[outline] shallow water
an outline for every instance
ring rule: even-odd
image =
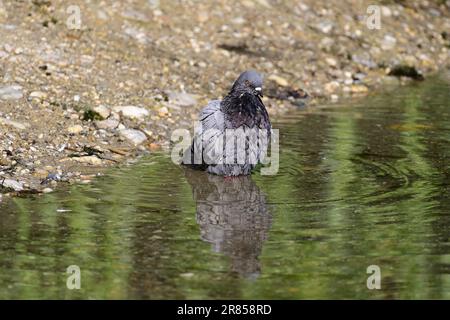
[[[133,166],[113,170],[90,185],[77,185],[66,190],[42,196],[13,199],[0,205],[0,298],[81,298],[106,299],[222,298],[229,299],[284,298],[291,299],[314,298],[425,298],[450,299],[450,293],[450,89],[448,82],[438,78],[417,85],[389,90],[360,101],[300,110],[274,122],[274,127],[280,129],[280,172],[274,176],[254,176],[228,180],[176,167],[164,153],[143,159]],[[381,290],[369,290],[366,285],[368,265],[378,265],[381,270]],[[81,268],[81,290],[68,290],[66,269],[71,264]]]

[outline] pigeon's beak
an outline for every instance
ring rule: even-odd
[[[255,88],[256,94],[257,95],[261,97],[263,97],[262,89],[261,87],[257,87]]]

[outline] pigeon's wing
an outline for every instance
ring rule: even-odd
[[[216,129],[214,130],[224,131],[224,113],[220,110],[220,106],[221,100],[214,100],[209,102],[207,106],[201,111],[199,119],[202,125],[203,130]]]
[[[220,100],[209,101],[207,106],[202,111],[200,115],[200,124],[197,136],[200,141],[201,138],[203,153],[203,162],[207,164],[218,164],[223,162],[224,153],[223,150],[223,141],[225,130],[224,115],[220,108]]]
[[[201,165],[202,169],[204,164],[217,164],[223,158],[223,150],[221,147],[221,141],[223,141],[223,136],[225,129],[224,120],[224,116],[220,108],[221,100],[214,100],[209,102],[207,106],[200,112],[199,121],[195,129],[193,142],[192,143],[190,152],[191,164],[197,165]]]

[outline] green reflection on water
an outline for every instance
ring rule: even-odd
[[[37,197],[13,199],[0,205],[0,298],[33,299],[85,299],[238,298],[284,298],[291,299],[314,298],[450,298],[449,193],[450,145],[449,85],[437,77],[419,85],[388,91],[361,101],[335,106],[325,106],[309,113],[299,111],[276,121],[273,126],[280,129],[281,139],[280,173],[275,176],[254,176],[230,181],[185,170],[172,164],[169,157],[163,154],[151,156],[132,166],[113,170],[90,185],[76,185],[64,191]],[[65,268],[74,264],[81,268],[81,290],[67,290]],[[379,265],[382,273],[382,290],[368,290],[366,268],[373,264]]]

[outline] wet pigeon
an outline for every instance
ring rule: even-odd
[[[183,164],[188,165],[195,169],[205,170],[210,173],[225,176],[234,176],[251,174],[252,169],[263,160],[266,154],[271,134],[271,125],[267,111],[261,99],[263,80],[261,75],[255,71],[251,70],[243,72],[234,83],[230,91],[222,101],[218,100],[210,101],[206,107],[201,111],[199,119],[201,125],[196,130],[194,139],[190,148],[184,153]]]

